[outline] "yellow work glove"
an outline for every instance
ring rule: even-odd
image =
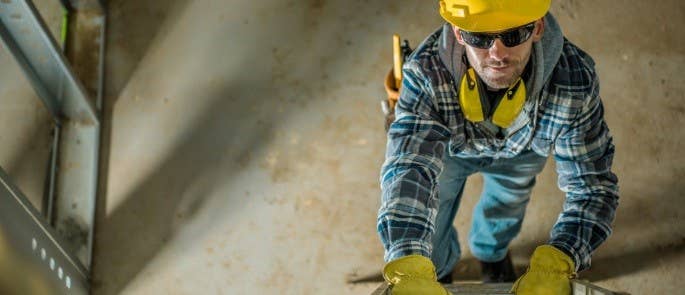
[[[517,295],[571,295],[571,284],[570,279],[575,278],[575,266],[573,261],[570,257],[560,250],[550,245],[544,245],[536,248],[531,258],[529,267],[526,273],[517,280],[512,288],[511,292]]]
[[[410,255],[392,261],[386,264],[383,270],[383,275],[385,279],[391,286],[393,295],[451,295],[441,284],[437,282],[437,278],[434,265],[430,259],[420,255]]]

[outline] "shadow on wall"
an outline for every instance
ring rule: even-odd
[[[315,98],[311,92],[305,91],[294,108],[275,113],[274,107],[285,96],[292,95],[286,87],[278,87],[291,65],[297,66],[298,78],[304,81],[320,80],[322,74],[317,64],[311,62],[311,57],[325,54],[308,47],[306,40],[311,37],[309,32],[292,32],[291,26],[266,26],[272,34],[289,36],[290,55],[285,65],[275,56],[276,61],[253,52],[243,57],[240,64],[228,71],[235,74],[221,82],[221,86],[209,85],[209,81],[199,81],[192,86],[202,90],[195,93],[185,93],[185,97],[208,103],[200,119],[187,129],[182,138],[146,179],[142,180],[116,209],[107,215],[106,174],[101,175],[100,189],[101,193],[98,201],[96,246],[93,287],[93,294],[119,294],[177,233],[177,225],[193,218],[203,206],[214,187],[210,185],[198,186],[193,183],[212,184],[230,181],[251,161],[249,155],[260,153],[274,136],[274,129],[302,105]],[[107,126],[103,136],[103,147],[111,144],[111,127],[113,106],[120,93],[144,57],[150,40],[158,39],[177,14],[190,3],[180,0],[158,6],[160,18],[146,24],[151,27],[134,27],[138,34],[150,34],[143,37],[137,35],[136,40],[147,40],[140,44],[114,44],[129,52],[123,57],[110,57],[109,62],[119,62],[117,58],[127,58],[125,69],[109,74],[125,75],[110,78],[115,85],[107,93],[105,121]],[[128,10],[155,5],[160,2],[152,0],[138,1],[115,1],[109,5],[120,5],[120,10],[109,19],[116,25],[123,26],[138,23],[131,18],[146,17],[137,13],[127,14]],[[230,215],[241,210],[245,202],[237,196],[225,196],[223,210],[211,210],[212,214]],[[305,13],[306,19],[296,19],[292,15],[275,14],[268,22],[281,23],[314,22],[315,13]],[[108,161],[114,161],[106,150],[102,157],[102,171],[108,171]],[[259,68],[254,63],[271,63],[262,67],[273,72],[255,73],[245,69]],[[258,40],[254,47],[271,46],[270,40]],[[133,30],[126,28],[113,28],[119,34]],[[224,161],[228,149],[234,161]],[[166,13],[168,22],[161,20]],[[252,113],[255,108],[262,116]],[[175,75],[173,71],[164,74],[170,76]],[[325,52],[333,57],[336,52]],[[172,7],[167,11],[160,6]],[[207,83],[206,88],[197,85]],[[203,232],[195,232],[199,237]]]
[[[685,253],[685,224],[675,216],[660,215],[665,212],[674,212],[674,208],[682,208],[685,204],[682,194],[685,189],[685,183],[681,182],[677,171],[671,171],[662,175],[669,175],[673,179],[670,183],[654,184],[663,194],[649,197],[659,202],[650,202],[646,204],[649,208],[642,207],[640,203],[636,202],[637,196],[633,197],[640,190],[631,188],[630,183],[625,183],[625,193],[622,193],[616,219],[614,223],[614,238],[622,238],[616,244],[623,243],[631,245],[638,245],[636,249],[620,252],[613,249],[606,249],[592,261],[592,267],[582,274],[583,278],[593,281],[619,277],[637,272],[651,269],[658,266],[661,261],[668,260]],[[657,212],[650,224],[646,227],[645,219],[650,212]],[[657,224],[651,224],[655,220]]]
[[[665,216],[656,220],[658,224],[648,227],[643,224],[645,211],[658,212],[668,212],[674,206],[678,208],[685,206],[685,201],[682,197],[681,192],[685,191],[685,183],[676,180],[682,178],[677,176],[677,171],[671,171],[663,175],[673,175],[674,181],[659,186],[664,195],[655,195],[652,199],[660,201],[648,203],[649,210],[643,209],[633,196],[638,189],[632,189],[626,178],[619,179],[621,185],[620,200],[616,219],[613,225],[614,233],[608,240],[619,239],[610,244],[602,244],[593,257],[591,268],[580,273],[580,279],[595,282],[613,278],[617,278],[639,272],[646,271],[658,266],[661,261],[672,259],[685,253],[685,225],[674,217],[669,218]],[[480,280],[480,264],[474,257],[469,257],[458,262],[454,271],[454,277],[458,280]],[[547,241],[546,235],[536,243],[514,245],[511,251],[517,255],[526,257],[526,264],[515,264],[516,274],[521,275],[527,270],[527,260],[538,245],[543,244]],[[383,280],[380,275],[366,277],[364,281]],[[638,246],[628,250],[621,250],[620,246],[626,244]],[[654,229],[665,229],[658,232]]]
[[[97,294],[103,289],[110,294],[118,294],[125,285],[146,262],[134,261],[123,262],[122,253],[101,253],[100,248],[107,243],[121,244],[123,250],[136,251],[136,246],[128,243],[132,240],[136,241],[145,225],[141,219],[141,228],[135,229],[117,228],[116,221],[120,222],[118,226],[126,224],[121,222],[122,213],[114,214],[108,219],[106,212],[109,164],[112,139],[112,119],[114,106],[122,90],[139,65],[162,26],[168,18],[173,19],[186,4],[186,0],[152,1],[137,1],[116,0],[107,2],[108,15],[107,24],[105,66],[105,78],[101,133],[100,166],[98,184],[98,198],[96,207],[93,260],[91,268],[92,282],[92,293]],[[152,253],[141,251],[142,257],[151,257]],[[111,52],[120,52],[120,56],[114,56]],[[131,208],[121,209],[129,214]],[[136,28],[130,28],[131,24],[136,24]],[[125,271],[134,272],[125,275]],[[106,277],[107,286],[103,286]],[[135,219],[136,215],[127,217]]]
[[[189,0],[169,0],[163,1],[143,0],[139,1],[121,0],[107,1],[108,16],[107,29],[107,41],[105,75],[106,79],[105,92],[105,103],[109,104],[109,112],[119,97],[122,90],[128,83],[130,79],[138,68],[154,41],[163,37],[167,33],[162,30],[174,23],[187,5]]]
[[[660,201],[643,204],[650,208],[642,207],[634,194],[640,190],[632,187],[627,176],[619,175],[620,194],[619,205],[613,225],[613,234],[609,238],[610,243],[604,243],[593,256],[591,268],[579,273],[581,279],[593,282],[620,277],[639,272],[646,271],[658,266],[660,262],[685,254],[685,225],[675,217],[661,216],[653,220],[657,223],[647,227],[644,220],[646,212],[670,212],[673,207],[682,208],[685,204],[680,192],[685,191],[685,183],[681,182],[676,170],[662,174],[672,176],[675,181],[654,185],[659,188],[663,195],[654,195],[651,199]],[[478,273],[472,271],[479,268],[477,261],[464,261],[468,266],[461,269],[457,265],[456,272],[467,270],[465,276],[477,279]],[[515,246],[513,252],[529,257],[537,245],[533,244]],[[527,265],[515,265],[518,275],[525,273]],[[541,237],[538,243],[542,244],[546,242],[546,237]],[[634,247],[625,247],[621,245],[637,245]]]
[[[3,43],[0,47],[0,64],[2,68],[0,72],[0,125],[0,142],[2,146],[0,150],[0,165],[7,173],[12,181],[31,202],[40,213],[44,212],[42,207],[50,160],[50,151],[53,137],[52,133],[54,122],[43,101],[37,94],[30,81],[13,56]]]
[[[44,196],[47,192],[46,188],[49,175],[51,146],[53,137],[52,129],[54,124],[49,115],[45,111],[44,105],[37,105],[36,116],[35,124],[27,129],[25,134],[28,139],[23,142],[22,147],[17,149],[18,153],[8,158],[9,162],[2,166],[10,177],[35,207],[35,209],[44,214],[46,210],[43,200]],[[36,96],[34,99],[39,100]]]
[[[241,171],[240,163],[233,162],[234,167],[225,168],[218,174],[216,168],[229,147],[231,136],[243,136],[241,147],[230,146],[240,159],[263,146],[272,133],[273,125],[251,126],[248,114],[234,104],[245,104],[252,98],[248,92],[253,85],[249,84],[238,85],[229,85],[215,93],[200,94],[212,98],[216,103],[207,110],[205,120],[196,123],[184,141],[173,149],[161,165],[128,196],[123,203],[107,216],[100,212],[101,222],[98,229],[100,244],[117,245],[98,255],[95,284],[94,288],[105,287],[107,294],[118,294],[164,246],[175,234],[174,224],[193,218],[198,209],[202,208],[211,186],[198,187],[191,184],[201,181],[205,183],[215,183],[222,179],[230,179],[234,176],[225,171]],[[228,199],[229,208],[225,208],[224,213],[228,215],[240,209],[242,200]],[[240,130],[251,130],[251,137],[246,137],[244,133],[232,134],[231,129]],[[217,131],[224,131],[223,136],[218,137]],[[97,286],[105,282],[106,286]],[[107,203],[101,199],[101,204]]]

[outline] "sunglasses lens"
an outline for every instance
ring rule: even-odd
[[[532,31],[535,27],[527,25],[501,34],[500,38],[506,47],[513,47],[519,45],[529,39],[532,34]]]
[[[478,48],[485,49],[490,48],[494,42],[495,36],[487,34],[469,32],[465,31],[460,31],[462,38],[464,42],[471,46]]]
[[[492,46],[496,38],[500,38],[504,45],[508,47],[513,47],[519,45],[529,39],[535,27],[534,22],[526,25],[497,34],[479,33],[465,31],[461,30],[460,33],[465,43],[476,48],[487,49]]]

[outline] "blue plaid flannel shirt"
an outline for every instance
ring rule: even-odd
[[[401,94],[395,112],[396,117],[388,132],[386,159],[381,171],[382,201],[378,216],[377,230],[385,249],[385,260],[389,261],[406,255],[418,254],[430,257],[432,249],[431,239],[435,229],[434,224],[438,208],[437,179],[442,169],[443,152],[466,157],[512,157],[528,148],[544,156],[553,151],[558,177],[559,188],[567,194],[562,211],[552,229],[549,243],[572,255],[578,272],[589,267],[591,254],[611,233],[611,226],[618,203],[617,177],[611,171],[614,148],[611,136],[603,118],[603,108],[599,93],[599,83],[591,57],[564,38],[562,51],[551,75],[535,98],[529,98],[522,113],[507,131],[505,139],[494,138],[484,129],[465,119],[458,103],[456,81],[439,58],[438,47],[439,31],[426,39],[414,52],[404,66]]]

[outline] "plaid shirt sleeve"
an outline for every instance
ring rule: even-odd
[[[437,177],[442,169],[442,157],[451,132],[441,120],[435,103],[424,84],[424,80],[416,70],[416,64],[412,67],[409,63],[404,66],[402,90],[396,109],[396,119],[389,128],[386,159],[381,171],[382,202],[378,216],[378,232],[385,249],[385,260],[389,261],[406,255],[417,254],[429,257],[432,250],[431,238],[434,231],[434,224],[438,208],[437,189]]]
[[[576,263],[576,271],[589,268],[591,254],[611,233],[611,226],[618,203],[618,194],[617,177],[611,171],[614,148],[609,130],[603,118],[603,107],[599,95],[599,84],[594,72],[590,66],[589,83],[585,86],[583,103],[576,117],[560,133],[554,143],[554,156],[557,167],[559,188],[567,194],[562,212],[552,230],[549,243],[571,255]]]

